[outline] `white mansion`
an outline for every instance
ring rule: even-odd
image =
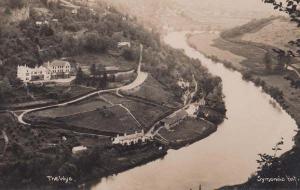
[[[41,66],[37,66],[33,68],[28,67],[27,65],[23,66],[18,66],[17,71],[17,77],[24,82],[43,81],[49,81],[53,79],[68,78],[70,77],[71,67],[70,63],[66,61],[58,60],[53,60],[55,61],[45,63]]]

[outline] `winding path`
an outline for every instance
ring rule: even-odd
[[[108,100],[104,97],[100,96],[100,95],[99,93],[99,97],[104,101],[108,103],[112,106],[118,106],[124,109],[132,118],[133,119],[134,119],[137,124],[141,129],[142,125],[132,113],[129,109],[130,108],[128,108],[122,104],[115,104],[112,102]]]
[[[6,151],[9,141],[9,139],[5,131],[6,130],[2,130],[2,133],[5,144],[5,146],[4,146],[2,155],[5,155]]]
[[[137,70],[137,76],[135,80],[131,83],[121,87],[110,89],[96,91],[83,96],[76,99],[72,100],[62,103],[46,106],[40,107],[24,110],[18,110],[23,112],[16,118],[18,118],[18,122],[25,125],[30,125],[30,124],[25,122],[24,119],[24,115],[25,115],[32,112],[41,110],[48,109],[56,107],[61,107],[78,102],[98,94],[103,93],[116,91],[117,92],[120,90],[130,90],[139,86],[143,84],[146,79],[147,79],[148,73],[142,72],[141,70],[142,60],[143,46],[141,43],[140,48],[140,55],[139,64]]]
[[[180,49],[184,49],[185,54],[191,58],[198,59],[209,69],[210,73],[222,77],[224,98],[228,110],[227,113],[228,119],[218,127],[218,131],[203,140],[178,150],[169,150],[167,155],[163,158],[121,173],[117,175],[101,179],[98,184],[93,186],[92,190],[108,189],[113,190],[124,190],[124,186],[128,189],[158,190],[173,189],[171,190],[194,189],[199,189],[199,183],[203,190],[217,189],[222,186],[232,184],[244,183],[252,173],[256,171],[258,166],[256,161],[258,153],[273,153],[272,148],[277,141],[284,136],[285,142],[280,153],[290,150],[294,146],[293,138],[295,135],[294,129],[298,129],[296,123],[284,110],[279,111],[270,104],[268,100],[273,100],[270,96],[264,93],[260,89],[250,82],[243,81],[240,73],[227,69],[220,63],[215,63],[194,49],[189,46],[186,40],[186,35],[190,33],[189,31],[184,31],[180,32],[171,32],[164,38],[164,42],[174,48]]]

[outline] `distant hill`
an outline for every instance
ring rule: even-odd
[[[193,29],[198,30],[222,30],[231,28],[248,22],[253,19],[264,18],[276,14],[271,7],[264,4],[259,1],[247,0],[240,1],[232,0],[225,0],[221,1],[217,0],[212,0],[208,1],[204,0],[191,0],[187,1],[181,0],[145,0],[141,1],[131,0],[101,0],[113,5],[122,10],[136,16],[140,21],[162,29],[169,27],[179,30],[189,30]]]

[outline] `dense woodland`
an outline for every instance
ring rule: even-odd
[[[87,53],[102,54],[106,54],[117,49],[117,43],[120,41],[130,41],[132,45],[130,48],[124,48],[120,55],[127,60],[137,63],[139,54],[139,44],[144,44],[144,60],[145,64],[143,69],[151,73],[155,78],[179,97],[182,95],[182,91],[176,84],[179,76],[187,79],[191,81],[192,74],[195,74],[196,78],[204,84],[203,81],[209,78],[214,78],[202,66],[198,60],[192,60],[185,56],[181,51],[170,48],[160,42],[160,37],[157,32],[147,30],[133,18],[119,12],[114,8],[103,5],[99,5],[96,10],[91,10],[87,8],[83,7],[79,9],[77,14],[73,14],[70,10],[63,7],[56,3],[47,3],[43,1],[34,0],[28,5],[26,0],[13,0],[18,2],[18,6],[11,6],[7,3],[5,12],[6,16],[2,18],[0,29],[0,59],[2,63],[0,66],[0,79],[1,97],[2,103],[22,101],[25,99],[18,98],[16,89],[26,91],[20,82],[16,77],[16,69],[17,65],[28,65],[32,67],[36,65],[41,65],[43,62],[57,58],[83,55]],[[12,11],[23,7],[29,8],[29,17],[19,22],[9,22],[9,17]],[[48,21],[50,24],[36,25],[36,21]],[[25,101],[31,100],[29,96]],[[101,88],[106,84],[100,84]]]

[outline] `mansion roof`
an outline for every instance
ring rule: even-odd
[[[69,64],[69,62],[61,60],[54,60],[54,61],[47,63],[50,65],[48,66],[60,67],[58,66],[63,66],[63,67],[67,65],[65,64]]]

